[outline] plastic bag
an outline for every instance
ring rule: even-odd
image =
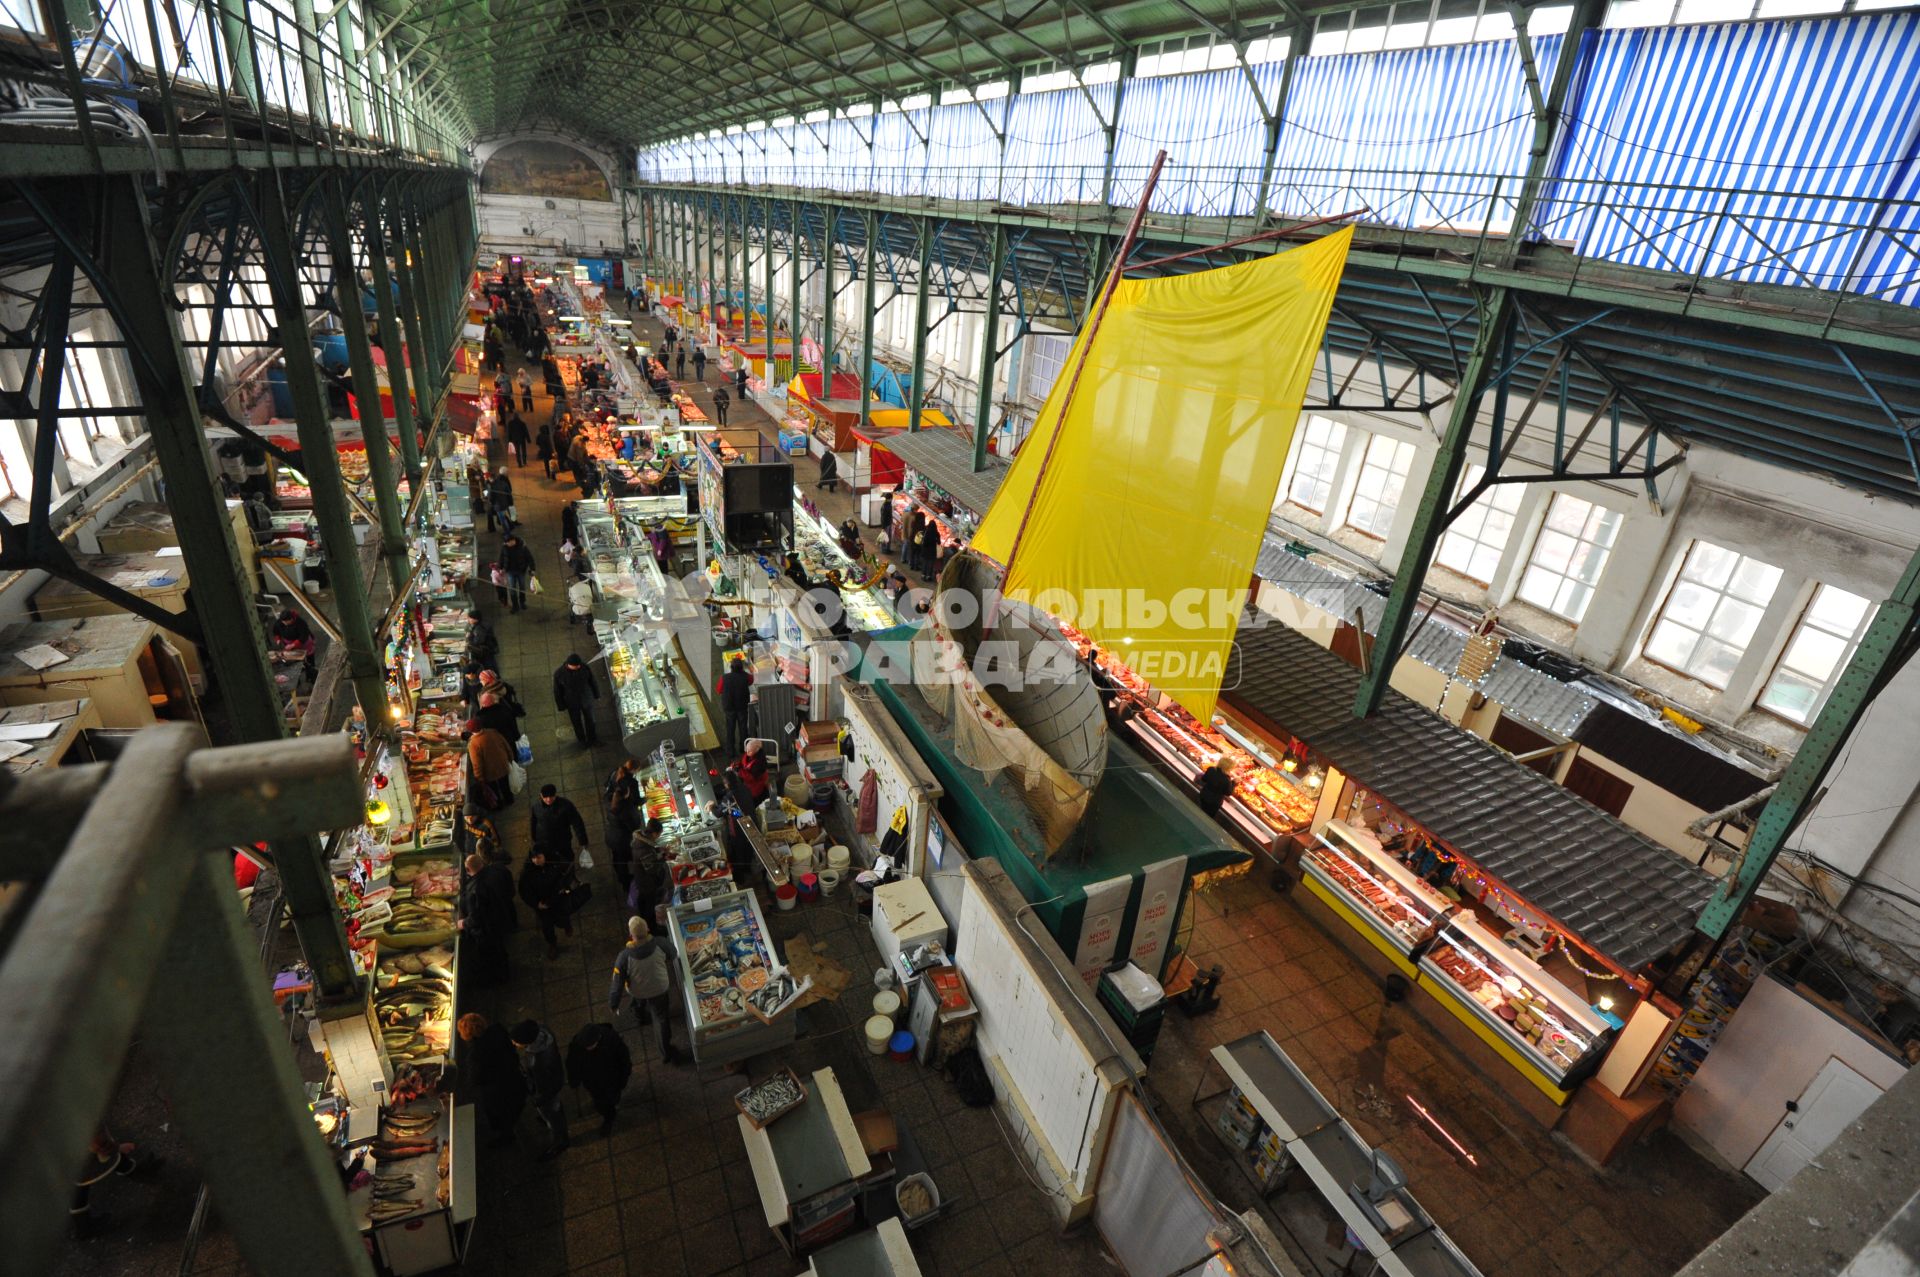
[[[525,767],[517,761],[512,761],[509,765],[508,781],[511,792],[517,794],[523,791],[527,782],[527,773]]]
[[[589,850],[583,847],[577,854],[575,864],[582,870],[592,870],[596,867],[595,862]]]
[[[524,732],[517,739],[515,743],[515,761],[523,766],[533,761],[533,753],[529,739]]]
[[[528,592],[533,595],[539,595],[543,593],[543,587],[539,578],[535,575],[530,574],[528,582]]]

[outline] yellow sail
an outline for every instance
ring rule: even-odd
[[[1223,678],[1230,676],[1234,630],[1349,248],[1352,230],[1344,228],[1303,247],[1213,271],[1119,282],[1064,421],[1060,412],[1085,334],[1076,344],[972,544],[1011,567],[1004,592],[1068,620],[1204,721],[1211,715]],[[1059,440],[1040,472],[1055,431]]]

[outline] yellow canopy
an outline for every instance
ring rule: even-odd
[[[910,426],[910,413],[907,409],[890,407],[883,409],[872,409],[869,413],[870,423],[877,429],[893,428],[906,429]],[[929,408],[922,408],[921,417],[922,428],[951,428],[954,424],[940,410]]]
[[[1288,252],[1204,273],[1119,282],[1064,422],[1059,417],[1086,334],[1078,338],[1050,395],[973,540],[977,549],[1009,566],[1005,590],[1065,619],[1127,661],[1136,672],[1206,722],[1214,708],[1258,549],[1351,240],[1350,227]]]

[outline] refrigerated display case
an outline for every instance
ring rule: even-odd
[[[643,628],[631,614],[624,613],[613,622],[595,621],[594,630],[599,649],[607,654],[609,676],[621,719],[624,748],[635,757],[645,757],[663,744],[672,744],[676,750],[693,750],[697,738],[711,737],[711,728],[690,673],[679,660],[669,636]]]
[[[699,1064],[724,1064],[780,1048],[795,1039],[795,1018],[790,1012],[766,1021],[748,1004],[751,996],[767,987],[781,961],[752,890],[741,890],[668,908],[668,923],[680,970],[679,984],[686,1008],[693,1054]]]
[[[1369,833],[1332,820],[1301,859],[1307,887],[1329,902],[1405,975],[1415,978],[1438,1002],[1514,1063],[1537,1074],[1562,1094],[1575,1070],[1599,1055],[1613,1036],[1612,1026],[1600,1014],[1471,913],[1399,864]],[[1426,949],[1418,949],[1420,937],[1439,914],[1456,909]]]

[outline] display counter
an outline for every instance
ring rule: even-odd
[[[668,923],[680,970],[677,980],[685,1005],[693,1055],[699,1064],[726,1064],[777,1049],[794,1041],[796,1019],[790,1011],[764,1020],[749,1003],[753,996],[767,988],[781,961],[752,891],[736,891],[668,908]]]
[[[878,569],[866,567],[847,556],[839,546],[835,527],[804,501],[796,500],[794,514],[794,550],[810,579],[817,584],[825,584],[831,572],[839,574],[839,595],[848,625],[854,632],[868,632],[891,628],[900,622],[886,596],[877,588],[882,577]],[[778,568],[769,563],[770,571]]]
[[[808,1096],[802,1104],[762,1129],[742,1115],[737,1119],[766,1221],[789,1254],[800,1255],[850,1231],[856,1219],[860,1182],[873,1171],[834,1071],[824,1067],[807,1078]]]
[[[1303,884],[1402,975],[1415,981],[1424,993],[1558,1106],[1570,1101],[1576,1070],[1598,1058],[1612,1038],[1611,1023],[1475,916],[1469,903],[1447,897],[1392,857],[1371,834],[1332,820],[1302,858]],[[1421,941],[1441,912],[1456,910],[1424,945]]]
[[[43,768],[63,765],[88,730],[100,728],[102,724],[90,700],[82,698],[0,708],[0,759],[6,772],[16,777]],[[76,757],[84,758],[88,752],[84,748]]]
[[[827,1245],[810,1256],[809,1271],[812,1277],[919,1277],[920,1272],[903,1226],[899,1219],[889,1219],[872,1228],[843,1238]]]
[[[424,1096],[385,1111],[363,1164],[368,1177],[348,1193],[348,1214],[369,1239],[383,1271],[395,1277],[411,1277],[444,1269],[461,1262],[467,1225],[476,1215],[473,1161],[476,1132],[473,1105],[451,1106]]]
[[[13,705],[90,698],[104,728],[135,729],[152,725],[161,717],[186,720],[195,716],[190,678],[175,643],[144,618],[120,613],[74,619],[15,623],[0,630],[0,704]]]
[[[1213,1125],[1225,1141],[1244,1156],[1242,1164],[1264,1192],[1271,1192],[1295,1169],[1304,1173],[1345,1234],[1347,1245],[1372,1261],[1365,1271],[1396,1277],[1479,1277],[1479,1270],[1437,1226],[1409,1192],[1391,1161],[1380,1158],[1267,1034],[1263,1031],[1211,1048],[1210,1057],[1230,1082],[1226,1103]]]
[[[713,731],[695,683],[669,635],[645,628],[632,618],[638,613],[625,609],[613,622],[595,621],[593,630],[600,650],[606,654],[609,678],[620,715],[624,748],[634,757],[645,757],[665,743],[681,751],[714,747]]]

